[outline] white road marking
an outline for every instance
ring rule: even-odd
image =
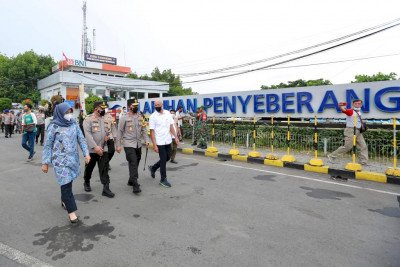
[[[25,253],[13,248],[6,245],[0,242],[0,254],[13,261],[28,267],[52,267],[52,265],[50,265],[35,258]]]
[[[274,174],[286,176],[295,178],[307,180],[324,183],[328,184],[332,184],[350,188],[361,189],[374,192],[398,196],[400,195],[400,193],[370,188],[353,185],[345,184],[332,181],[323,180],[297,175],[295,175],[284,173],[273,171],[264,170],[256,168],[245,167],[232,164],[214,162],[210,161],[206,161],[213,164],[226,166],[250,170]],[[187,157],[182,157],[184,158],[198,161],[200,159]],[[205,161],[207,160],[203,160],[201,161]]]

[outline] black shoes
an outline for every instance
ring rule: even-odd
[[[84,184],[84,190],[87,192],[91,192],[92,190],[91,189],[90,182],[89,181],[85,181]]]
[[[153,170],[153,166],[151,165],[149,165],[148,168],[150,172],[151,177],[154,178],[155,178],[155,171]]]
[[[70,223],[73,224],[77,224],[79,221],[79,217],[76,218],[72,220],[70,218]]]
[[[112,198],[116,195],[109,189],[109,184],[105,184],[103,188],[103,190],[102,195],[110,198]]]
[[[137,194],[141,192],[140,185],[136,183],[136,184],[133,185],[133,191],[131,191],[135,194]]]
[[[176,164],[178,164],[178,162],[174,160],[171,159],[170,162]]]

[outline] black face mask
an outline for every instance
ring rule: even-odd
[[[155,107],[155,110],[158,112],[160,112],[162,108],[163,107]]]
[[[137,113],[138,109],[137,107],[133,107],[135,108],[131,108],[131,110],[133,113]]]
[[[99,115],[102,116],[106,115],[105,114],[105,110],[101,110],[100,112],[99,110]]]

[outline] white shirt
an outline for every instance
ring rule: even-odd
[[[149,121],[149,126],[150,130],[154,130],[155,137],[157,146],[158,145],[167,145],[172,143],[172,139],[170,131],[170,125],[171,125],[175,124],[169,112],[163,109],[162,113],[160,113],[156,111],[150,116]]]
[[[178,127],[182,127],[183,126],[183,122],[182,119],[185,115],[182,110],[182,112],[177,111],[176,114],[177,119],[178,117]]]

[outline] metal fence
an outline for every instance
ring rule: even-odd
[[[376,138],[372,139],[366,138],[369,154],[369,158],[374,161],[385,163],[393,162],[393,140],[388,138],[384,139],[380,138]],[[274,132],[274,140],[272,140],[270,131],[263,131],[257,130],[257,135],[255,144],[257,149],[262,149],[269,150],[273,142],[275,151],[285,151],[287,147],[287,133],[279,132]],[[313,155],[314,150],[313,141],[313,135],[291,133],[291,139],[290,144],[291,150],[298,153],[302,153],[306,155]],[[335,150],[340,146],[344,144],[344,140],[343,136],[330,136],[328,137],[320,137],[318,141],[318,150],[320,155],[326,155]],[[236,147],[251,148],[253,143],[253,132],[250,130],[236,130]],[[232,131],[229,129],[224,130],[216,129],[214,138],[216,145],[223,144],[229,146],[233,146],[233,140]],[[184,137],[187,139],[192,139],[192,134],[193,132],[191,128],[187,128]],[[208,125],[207,136],[207,140],[209,144],[211,140],[211,127]],[[350,157],[351,153],[350,151],[346,157]]]

